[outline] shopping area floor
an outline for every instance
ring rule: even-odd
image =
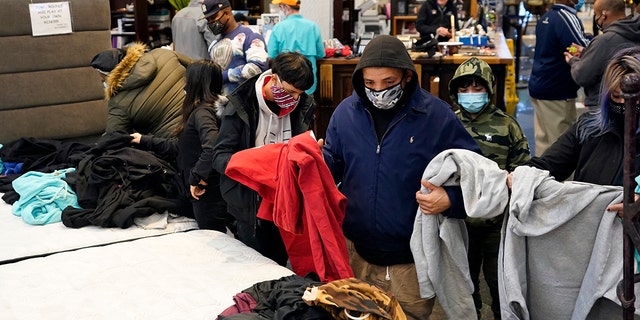
[[[535,17],[530,17],[526,30],[526,34],[522,35],[522,44],[520,62],[519,78],[516,83],[517,93],[519,101],[516,107],[516,112],[515,116],[523,131],[529,143],[531,154],[535,154],[535,148],[533,126],[533,107],[529,98],[528,89],[528,81],[533,61],[533,56],[535,44],[535,25],[537,21]],[[491,300],[491,295],[481,274],[480,284],[481,282],[480,291],[483,301],[482,314],[480,320],[495,320],[490,308]],[[586,32],[591,32],[593,12],[591,8],[587,6],[577,13],[584,25]],[[437,302],[430,320],[443,320],[447,319],[446,315]],[[582,98],[579,93],[578,101]],[[509,37],[509,35],[504,36]]]

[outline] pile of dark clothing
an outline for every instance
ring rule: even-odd
[[[89,225],[126,228],[132,225],[134,218],[148,216],[155,213],[169,212],[189,215],[185,209],[189,204],[179,199],[180,190],[178,186],[175,166],[161,159],[152,153],[131,147],[129,134],[111,133],[101,137],[93,147],[77,143],[68,143],[52,140],[25,138],[17,140],[0,149],[0,159],[11,162],[22,162],[22,172],[13,174],[0,178],[0,191],[6,192],[2,199],[11,204],[20,197],[11,189],[11,182],[23,173],[30,171],[50,172],[64,168],[76,168],[75,172],[68,173],[65,180],[76,193],[81,209],[68,207],[62,211],[62,221],[66,227],[78,228]]]
[[[398,320],[407,319],[396,298],[388,292],[380,289],[367,282],[353,278],[335,280],[327,283],[319,281],[318,274],[311,273],[305,277],[295,275],[283,277],[279,279],[260,282],[234,296],[235,304],[225,310],[218,316],[217,320],[256,320],[260,319],[315,320],[352,319],[356,318],[372,320]]]

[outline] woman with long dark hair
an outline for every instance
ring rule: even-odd
[[[220,65],[210,60],[200,60],[188,65],[185,75],[186,84],[184,90],[186,95],[182,107],[182,120],[176,131],[177,139],[165,139],[137,133],[132,134],[132,143],[139,143],[142,148],[158,153],[162,157],[175,159],[181,176],[182,189],[186,198],[190,198],[194,216],[200,229],[210,229],[226,232],[226,227],[232,220],[231,216],[227,214],[226,204],[221,195],[219,185],[220,176],[212,167],[213,148],[218,135],[219,125],[219,119],[217,112],[220,108],[221,96],[223,80]]]

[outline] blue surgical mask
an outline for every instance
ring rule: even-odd
[[[465,110],[470,113],[477,113],[481,111],[487,104],[489,100],[487,92],[482,92],[478,93],[458,93],[458,104]]]
[[[585,0],[578,0],[578,2],[574,7],[576,11],[578,11],[582,8],[585,3]]]

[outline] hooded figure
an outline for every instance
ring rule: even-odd
[[[126,49],[124,56],[116,55],[119,61],[111,71],[104,68],[114,59],[100,59],[111,56],[112,49],[100,53],[94,57],[92,64],[101,74],[105,74],[105,98],[108,102],[108,116],[106,128],[106,132],[113,132],[151,134],[157,137],[166,138],[175,136],[175,129],[179,125],[181,117],[181,109],[185,95],[184,90],[185,82],[184,77],[186,66],[193,60],[176,52],[160,48],[147,52],[146,44],[136,43]],[[108,62],[101,64],[96,63],[103,60]]]
[[[496,81],[490,66],[483,60],[473,57],[462,63],[457,69],[449,83],[449,92],[451,100],[458,109],[456,113],[469,133],[476,141],[482,150],[484,156],[498,163],[499,167],[510,172],[530,158],[529,147],[525,136],[515,118],[496,107],[493,103],[494,89]],[[486,88],[487,102],[475,112],[470,112],[468,107],[466,108],[461,105],[458,89],[470,80],[466,79],[472,79]]]
[[[348,198],[343,230],[348,241],[351,265],[357,278],[378,283],[385,278],[383,289],[390,291],[396,296],[409,319],[428,319],[434,300],[420,297],[414,261],[409,244],[418,207],[416,196],[425,167],[440,152],[453,148],[465,149],[479,152],[478,147],[457,118],[449,105],[418,86],[417,75],[414,65],[403,43],[392,36],[381,34],[368,43],[352,76],[354,92],[339,104],[329,121],[323,153],[324,158],[342,192]],[[432,214],[441,213],[445,216],[465,218],[460,187],[433,187],[432,195],[449,199],[450,206]]]
[[[477,142],[485,157],[496,162],[501,169],[510,172],[530,159],[530,153],[527,140],[520,126],[513,117],[496,107],[492,101],[495,83],[495,78],[489,65],[483,60],[473,57],[460,64],[449,84],[450,98],[459,109],[456,113],[469,133]],[[498,256],[503,216],[502,212],[494,212],[493,218],[486,219],[480,218],[466,218],[465,223],[468,231],[469,241],[468,257],[470,276],[474,285],[473,298],[478,315],[483,305],[479,290],[479,278],[481,267],[490,292],[492,300],[491,308],[496,319],[500,319],[500,309],[498,287]]]

